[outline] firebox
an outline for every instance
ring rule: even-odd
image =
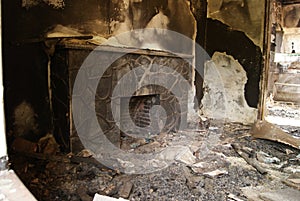
[[[81,150],[83,147],[76,130],[72,117],[72,102],[73,88],[78,71],[85,60],[91,52],[97,57],[97,61],[104,62],[108,60],[114,55],[117,59],[109,66],[101,77],[96,92],[94,104],[87,104],[83,106],[82,112],[95,111],[100,126],[107,138],[116,146],[120,146],[120,137],[121,131],[128,134],[143,133],[152,134],[156,133],[160,130],[166,132],[179,129],[179,124],[185,125],[187,121],[188,104],[193,104],[193,100],[188,99],[189,94],[193,87],[192,78],[192,68],[187,60],[192,60],[192,55],[179,55],[162,51],[146,50],[128,51],[128,48],[120,47],[103,46],[97,47],[93,45],[79,44],[72,42],[65,41],[56,45],[56,50],[51,63],[51,75],[52,99],[54,134],[57,140],[65,151],[71,151],[75,153]],[[177,94],[162,86],[156,85],[156,81],[150,85],[146,86],[142,89],[137,88],[136,90],[130,97],[125,93],[112,98],[114,88],[118,85],[119,80],[134,69],[138,69],[134,74],[132,80],[136,80],[140,83],[145,79],[150,79],[152,73],[158,72],[162,77],[158,81],[166,83],[177,90]],[[90,69],[88,66],[84,69],[87,80],[95,80],[99,78],[99,73],[96,68]],[[78,97],[91,93],[84,82],[79,84],[82,89],[79,94],[74,95]],[[115,111],[112,111],[111,102],[115,98],[119,106]],[[181,84],[180,77],[190,83],[189,88]],[[129,112],[125,112],[123,105],[125,102],[129,102]],[[165,113],[163,114],[156,111],[157,106],[164,108]],[[83,123],[78,126],[85,126],[91,119],[83,119]],[[129,123],[130,118],[132,121],[137,129],[132,129]],[[128,81],[128,83],[122,87],[127,88],[134,82]],[[115,113],[120,119],[119,124],[114,118]],[[166,66],[169,68],[161,68],[158,66]],[[88,65],[94,65],[89,62]]]
[[[159,124],[160,124],[159,120],[158,113],[150,114],[151,109],[155,105],[160,105],[160,96],[157,94],[153,95],[149,95],[139,96],[127,97],[121,98],[121,105],[120,103],[121,111],[120,118],[121,122],[120,127],[121,125],[121,131],[125,134],[131,134],[146,133],[150,135],[157,134],[159,131]],[[127,103],[129,103],[129,111],[123,111],[126,110],[122,106]],[[136,127],[133,128],[129,122],[133,122]],[[152,119],[151,117],[152,114]]]

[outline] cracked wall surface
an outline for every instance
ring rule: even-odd
[[[246,71],[248,80],[245,86],[245,97],[247,102],[249,106],[253,107],[257,107],[260,92],[259,89],[260,80],[262,64],[262,53],[260,47],[256,46],[251,39],[248,38],[243,32],[239,31],[233,30],[228,26],[217,20],[207,19],[207,33],[206,50],[211,57],[216,51],[221,52],[225,52],[229,55],[231,55],[236,59],[237,59],[244,69]]]
[[[204,75],[204,96],[202,100],[202,111],[204,115],[210,118],[217,119],[222,119],[226,121],[243,123],[248,124],[254,123],[257,118],[257,109],[249,107],[245,99],[244,94],[244,85],[246,84],[247,80],[246,72],[236,59],[231,56],[225,53],[215,52],[212,58],[212,60],[206,63]]]

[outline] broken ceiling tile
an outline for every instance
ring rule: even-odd
[[[264,186],[258,186],[254,187],[252,186],[248,186],[250,187],[245,187],[241,188],[242,192],[245,197],[247,197],[247,200],[252,201],[265,201],[263,200],[262,200],[259,196],[260,193],[265,192],[268,188]]]

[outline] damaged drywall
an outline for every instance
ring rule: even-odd
[[[216,51],[225,52],[230,55],[237,59],[244,69],[246,71],[248,80],[245,86],[245,97],[247,102],[249,106],[253,107],[257,107],[260,92],[259,91],[259,86],[261,73],[262,63],[262,53],[259,47],[254,44],[243,32],[229,29],[231,28],[217,20],[207,19],[207,31],[206,50],[211,57]]]
[[[263,44],[263,34],[265,6],[265,2],[260,0],[253,0],[249,1],[245,0],[208,0],[208,17],[214,19],[218,20],[231,27],[232,29],[242,31],[258,46],[262,48]]]
[[[251,108],[248,106],[244,96],[244,87],[247,80],[246,72],[244,70],[237,60],[236,60],[231,56],[225,53],[215,52],[213,56],[211,61],[207,62],[205,66],[204,79],[204,96],[202,100],[202,111],[204,115],[210,118],[223,119],[234,122],[238,122],[248,124],[253,123],[257,118],[257,109]]]

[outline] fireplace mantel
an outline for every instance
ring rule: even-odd
[[[109,58],[113,53],[123,55],[112,63],[100,80],[95,98],[95,108],[88,109],[95,109],[99,124],[109,140],[118,147],[120,143],[120,130],[114,120],[111,109],[111,102],[112,90],[117,85],[120,78],[131,70],[139,66],[142,61],[145,72],[150,63],[159,65],[163,63],[178,73],[193,87],[192,78],[192,69],[189,63],[194,57],[190,55],[169,53],[163,51],[144,49],[139,49],[124,47],[100,46],[85,44],[80,44],[69,42],[57,44],[51,63],[51,78],[52,98],[54,133],[56,138],[62,147],[66,151],[78,152],[83,148],[75,128],[72,118],[71,99],[73,86],[78,72],[83,62],[93,50],[99,59],[104,61]],[[163,130],[167,132],[178,130],[178,125],[182,122],[187,122],[188,98],[190,89],[182,89],[180,97],[176,97],[170,92],[164,88],[159,86],[152,85],[141,90],[137,90],[133,97],[152,95],[158,96],[160,105],[168,112],[166,126]],[[120,106],[115,112],[121,116],[121,99],[127,95],[120,94],[119,100]],[[179,84],[175,75],[173,79],[164,79],[169,82],[172,82],[175,87]],[[87,72],[87,79],[92,79],[96,72]],[[184,102],[184,107],[180,108],[177,101]],[[138,74],[136,80],[144,76]],[[170,72],[160,72],[167,75]]]

